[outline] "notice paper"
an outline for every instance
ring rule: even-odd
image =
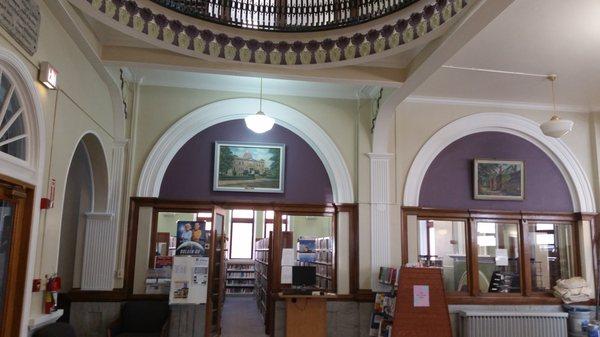
[[[496,259],[495,257],[496,265],[499,266],[508,266],[508,253],[507,249],[496,249]]]
[[[281,265],[284,266],[293,266],[295,263],[294,253],[294,249],[293,249],[286,248],[282,250],[282,260]]]
[[[281,284],[292,284],[292,266],[282,266],[281,277]]]
[[[414,307],[429,307],[430,305],[429,290],[429,286],[427,285],[414,285],[413,288]]]

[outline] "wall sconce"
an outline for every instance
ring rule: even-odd
[[[53,90],[57,89],[58,72],[50,63],[46,62],[41,62],[40,66],[39,77],[39,81],[47,87],[48,89]]]

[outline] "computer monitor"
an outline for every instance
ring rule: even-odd
[[[292,266],[292,285],[295,287],[312,288],[316,286],[316,266]]]

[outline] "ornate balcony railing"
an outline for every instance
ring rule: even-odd
[[[298,32],[315,31],[339,28],[358,24],[382,17],[405,8],[419,0],[151,0],[162,6],[186,15],[217,23],[236,27],[272,31]]]

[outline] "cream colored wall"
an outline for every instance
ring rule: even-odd
[[[530,119],[539,123],[549,120],[553,114],[549,111],[537,111],[517,110],[470,106],[412,103],[403,103],[397,108],[396,121],[396,147],[397,151],[396,160],[397,169],[396,194],[402,197],[407,174],[414,159],[420,149],[433,134],[446,125],[458,118],[477,113],[488,112],[502,112],[516,114]],[[562,139],[573,152],[585,171],[591,182],[594,178],[592,144],[590,130],[590,115],[585,113],[576,113],[560,112],[560,116],[575,121],[574,130],[562,138]],[[399,197],[399,202],[403,201]]]
[[[136,117],[138,121],[135,144],[135,159],[133,165],[134,171],[131,183],[132,192],[136,192],[138,179],[145,160],[154,145],[163,133],[179,119],[196,109],[207,104],[224,99],[253,96],[245,94],[233,92],[198,90],[194,89],[149,86],[142,86],[139,95],[139,108]],[[353,181],[356,181],[357,173],[356,135],[357,105],[355,100],[298,97],[292,96],[265,96],[264,98],[287,105],[302,112],[319,125],[331,137],[343,156]],[[259,107],[248,107],[250,113]]]
[[[439,130],[454,120],[471,114],[487,112],[501,112],[519,115],[541,123],[550,119],[553,113],[547,111],[530,111],[470,106],[412,103],[405,102],[397,108],[396,119],[396,131],[394,135],[396,151],[396,193],[399,197],[397,202],[398,212],[393,214],[392,218],[399,215],[407,175],[411,165],[421,147]],[[560,117],[575,121],[573,131],[566,135],[562,139],[573,153],[583,168],[591,183],[599,181],[596,172],[596,159],[592,119],[592,115],[584,113],[577,113],[561,112]],[[408,243],[416,243],[409,248],[409,261],[416,262],[416,252],[417,233],[416,229],[408,231]],[[582,263],[584,276],[591,277],[593,260],[590,254],[583,254]],[[582,241],[586,247],[591,245],[591,238],[590,231],[582,230]],[[393,242],[400,241],[400,231],[394,226],[391,234]],[[393,260],[398,261],[402,257],[399,249],[392,247]],[[416,218],[409,218],[409,227],[413,227],[411,223],[416,226]],[[594,184],[593,190],[598,191]]]
[[[31,80],[36,83],[45,121],[46,135],[46,154],[42,193],[46,195],[49,178],[55,178],[57,182],[54,208],[41,212],[39,231],[37,242],[36,259],[34,277],[43,279],[45,275],[56,272],[59,252],[60,225],[62,213],[62,206],[69,164],[79,140],[86,132],[93,132],[98,136],[104,147],[106,158],[110,161],[114,130],[112,103],[106,86],[92,66],[43,1],[39,1],[42,20],[37,54],[31,56],[23,51],[7,32],[0,28],[0,46],[13,52],[27,65],[31,73]],[[46,60],[59,70],[59,90],[50,91],[37,82],[39,63]],[[41,293],[34,293],[32,299],[31,314],[40,313],[42,308]]]
[[[356,199],[359,204],[360,262],[360,288],[370,288],[370,222],[369,213],[370,189],[369,160],[367,155],[371,150],[371,125],[373,101],[368,99],[356,100],[285,96],[267,96],[265,98],[287,105],[298,110],[306,115],[316,123],[332,138],[345,160],[353,181]],[[134,161],[132,165],[132,177],[129,187],[132,195],[136,193],[139,174],[150,151],[161,135],[176,121],[197,108],[215,101],[232,98],[247,97],[249,95],[233,92],[211,91],[194,89],[151,86],[140,86],[137,107],[135,112],[136,126],[134,146]],[[248,107],[252,111],[253,107]]]

